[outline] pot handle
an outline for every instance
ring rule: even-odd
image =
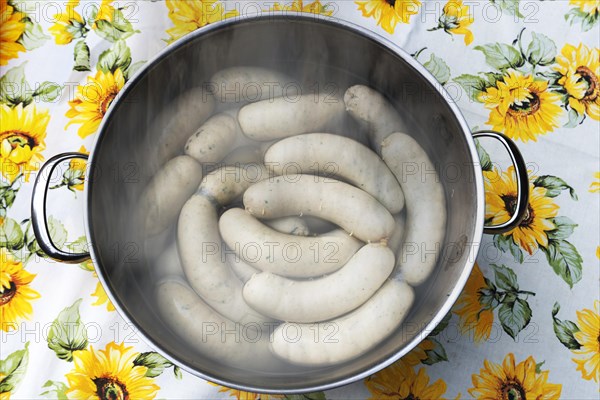
[[[517,202],[514,213],[508,221],[494,225],[488,225],[484,226],[484,233],[489,234],[496,234],[508,232],[518,226],[524,218],[527,212],[529,200],[529,182],[526,164],[518,148],[514,142],[504,134],[495,131],[487,130],[483,130],[472,133],[474,138],[488,137],[498,140],[505,148],[509,154],[511,161],[515,168],[517,187]]]
[[[67,160],[75,158],[88,159],[88,155],[81,153],[71,152],[56,155],[47,161],[42,167],[37,175],[33,190],[31,208],[31,218],[33,231],[38,244],[44,253],[51,258],[57,261],[68,263],[80,263],[91,258],[89,253],[72,253],[66,252],[56,247],[51,238],[47,224],[46,211],[46,199],[50,182],[50,178],[55,168],[61,163]]]

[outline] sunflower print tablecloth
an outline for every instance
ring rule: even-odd
[[[600,371],[600,232],[600,2],[593,0],[547,1],[506,0],[450,1],[388,0],[346,1],[261,1],[199,0],[155,2],[131,1],[46,1],[0,0],[0,173],[0,399],[67,398],[195,398],[267,399],[285,397],[247,393],[216,386],[182,371],[145,345],[117,314],[100,285],[89,261],[78,266],[57,263],[45,258],[32,235],[29,206],[33,181],[43,161],[63,151],[90,152],[102,116],[132,74],[147,60],[171,42],[206,24],[248,13],[297,11],[323,14],[357,23],[399,44],[436,76],[459,106],[473,129],[497,129],[515,140],[527,160],[531,182],[528,212],[523,224],[508,234],[484,237],[477,263],[459,300],[436,330],[402,360],[363,381],[324,393],[287,397],[297,399],[427,399],[450,398],[516,399],[591,399],[599,397]],[[86,162],[71,160],[50,192],[50,230],[56,244],[75,252],[86,248],[81,210]],[[491,223],[506,220],[515,208],[516,181],[501,151],[484,141],[478,144],[486,185],[486,220]]]

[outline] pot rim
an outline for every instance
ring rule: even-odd
[[[135,334],[154,350],[190,374],[226,387],[249,392],[290,394],[315,392],[329,390],[356,382],[373,374],[392,364],[417,346],[441,321],[451,309],[466,284],[474,265],[483,233],[484,223],[484,192],[483,175],[475,143],[468,125],[462,113],[455,102],[449,101],[452,97],[430,72],[404,50],[389,39],[377,33],[352,22],[335,17],[298,12],[269,12],[257,15],[234,17],[206,25],[171,43],[154,56],[132,76],[109,107],[98,129],[89,158],[89,167],[86,172],[86,181],[91,182],[98,147],[103,138],[117,106],[145,76],[152,68],[176,50],[192,42],[208,33],[241,23],[249,23],[271,19],[282,20],[300,20],[328,24],[365,37],[385,47],[421,74],[450,108],[461,128],[466,140],[474,172],[474,182],[477,195],[475,212],[476,216],[474,231],[471,242],[467,242],[468,252],[463,270],[452,290],[447,295],[443,305],[435,314],[427,325],[409,342],[391,356],[349,377],[314,386],[298,386],[291,389],[275,389],[258,385],[245,386],[202,372],[187,364],[163,349],[157,342],[140,329],[110,290],[109,282],[96,260],[98,260],[95,241],[93,240],[91,214],[91,192],[93,184],[85,185],[84,190],[86,205],[84,212],[85,232],[88,240],[90,256],[99,279],[108,297],[125,323],[135,327]]]

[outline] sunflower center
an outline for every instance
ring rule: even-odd
[[[597,90],[600,86],[598,78],[587,66],[579,66],[576,71],[577,74],[581,76],[581,77],[586,83],[588,87],[585,93],[584,99],[589,100],[595,100],[598,96],[599,89]]]
[[[538,95],[534,92],[530,92],[530,97],[527,99],[520,102],[514,102],[509,106],[508,113],[514,116],[526,116],[531,115],[535,113],[539,110],[540,106],[540,99]]]
[[[522,400],[526,399],[525,392],[520,383],[512,380],[504,383],[501,389],[502,397],[500,397],[504,400]]]
[[[392,7],[395,7],[396,0],[383,0]]]
[[[14,282],[10,282],[10,285],[8,289],[4,289],[4,287],[0,287],[0,306],[2,306],[10,302],[11,300],[15,295],[17,290],[16,286]]]
[[[517,200],[516,196],[512,195],[506,195],[501,197],[505,204],[505,208],[511,217],[515,213],[517,206]],[[534,210],[529,203],[526,211],[525,216],[519,226],[524,227],[530,226],[533,221],[534,217]]]
[[[410,394],[405,398],[401,400],[419,400],[419,398],[414,396],[412,393],[408,393]]]
[[[118,93],[118,91],[114,91],[109,92],[102,100],[100,103],[100,110],[103,116],[104,115],[105,115],[108,108]]]
[[[36,144],[34,139],[26,132],[20,131],[8,131],[0,133],[0,143],[7,139],[13,149],[18,146],[23,147],[27,145],[31,148],[35,147]]]
[[[96,386],[99,399],[106,400],[129,400],[129,394],[124,385],[116,379],[103,377],[104,378],[95,378],[93,381]]]

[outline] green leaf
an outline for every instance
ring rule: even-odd
[[[52,216],[49,216],[48,221],[48,230],[53,243],[57,248],[62,249],[67,239],[67,232],[63,224],[56,218]]]
[[[519,18],[523,18],[524,16],[520,13],[519,6],[519,0],[491,0],[491,2],[496,4],[499,5],[502,10],[507,12],[508,14],[516,16]]]
[[[585,114],[581,115],[574,109],[573,108],[569,108],[568,115],[568,122],[563,126],[566,128],[575,128],[581,124],[585,119]]]
[[[546,175],[544,176],[539,176],[534,182],[534,186],[538,187],[542,187],[546,188],[546,197],[554,198],[561,194],[562,191],[568,189],[571,197],[574,200],[578,200],[578,197],[573,187],[569,186],[564,180],[555,176]]]
[[[485,149],[480,143],[479,140],[475,140],[476,147],[480,161],[481,167],[483,171],[492,171],[493,167],[491,159],[489,155]]]
[[[452,316],[452,312],[450,311],[449,311],[440,322],[429,335],[429,337],[435,336],[442,332],[448,325],[450,320]]]
[[[326,397],[324,392],[313,392],[315,393],[301,394],[296,394],[286,395],[283,399],[290,400],[326,400]]]
[[[579,225],[575,223],[569,218],[564,216],[559,216],[550,220],[555,224],[555,229],[547,232],[548,239],[566,239],[572,235],[574,228]]]
[[[432,365],[436,363],[444,361],[448,361],[447,355],[444,348],[440,342],[432,338],[427,339],[434,343],[434,348],[430,350],[425,350],[427,358],[420,361],[426,365]]]
[[[491,86],[486,80],[478,76],[474,75],[467,74],[463,74],[452,79],[456,82],[461,85],[466,92],[470,99],[476,102],[481,102],[478,98],[481,92],[485,91],[489,87]]]
[[[517,68],[523,66],[525,62],[520,52],[512,46],[501,43],[489,43],[491,44],[481,45],[473,48],[480,51],[485,55],[486,61],[490,66],[499,70],[504,70],[510,68]]]
[[[537,374],[541,374],[542,372],[541,367],[542,369],[542,367],[545,363],[545,361],[541,361],[543,362],[536,363],[536,365],[535,370]]]
[[[82,41],[77,42],[74,49],[74,59],[75,63],[73,69],[76,71],[91,71],[90,62],[90,51],[89,47],[84,40],[80,40]]]
[[[125,71],[124,74],[125,80],[129,80],[142,66],[146,64],[147,61],[143,60],[144,61],[139,61],[130,65]]]
[[[522,250],[514,241],[511,235],[496,234],[498,235],[494,235],[494,245],[499,249],[504,252],[509,252],[513,256],[514,260],[522,264],[524,260],[524,255]]]
[[[60,95],[63,87],[58,84],[53,82],[45,81],[36,89],[32,95],[34,97],[40,97],[40,100],[44,102],[52,102],[56,100]]]
[[[478,299],[484,310],[490,310],[496,308],[500,304],[497,298],[499,294],[495,290],[485,289],[480,289],[478,292]]]
[[[24,235],[22,230],[19,224],[14,220],[10,218],[6,217],[0,226],[0,247],[6,248],[10,250],[18,250],[24,247]]]
[[[154,378],[162,374],[165,368],[173,366],[171,362],[158,353],[156,352],[147,352],[143,353],[140,353],[132,363],[136,366],[143,366],[148,368],[145,374],[146,377]]]
[[[43,30],[40,24],[34,22],[28,17],[22,20],[25,24],[25,30],[23,34],[17,42],[23,45],[27,51],[30,51],[40,47],[51,37],[44,34]]]
[[[567,320],[562,321],[556,317],[560,309],[560,306],[558,302],[556,302],[553,307],[552,313],[553,323],[553,328],[556,336],[562,344],[566,347],[571,350],[577,350],[581,348],[581,344],[575,339],[574,333],[581,331],[578,326],[571,321]]]
[[[4,393],[13,391],[21,381],[27,369],[29,358],[29,349],[28,351],[29,342],[26,342],[23,350],[18,350],[12,353],[2,360],[0,360],[0,374],[5,376],[0,381],[0,393]]]
[[[20,180],[16,179],[11,183],[0,180],[0,217],[5,217],[6,214],[6,210],[10,208],[13,204],[17,194],[20,189]]]
[[[104,20],[96,20],[96,33],[101,37],[111,42],[116,42],[127,38],[137,32],[133,28],[131,23],[127,20],[119,9],[115,9],[112,22]]]
[[[183,379],[183,376],[180,368],[176,366],[174,366],[174,371],[173,371],[176,378],[176,379],[180,380]]]
[[[44,392],[39,395],[44,396],[51,399],[60,400],[68,400],[66,393],[68,387],[65,383],[49,380],[41,388],[49,388]]]
[[[422,65],[443,85],[445,85],[450,79],[450,69],[443,59],[432,54],[431,53],[430,59]]]
[[[529,324],[532,316],[532,312],[527,301],[522,299],[516,298],[514,302],[506,302],[501,305],[498,310],[498,317],[505,332],[515,339],[519,332]]]
[[[97,66],[98,69],[104,72],[109,72],[113,73],[120,68],[123,72],[128,68],[131,63],[131,53],[129,48],[124,41],[119,41],[109,49],[100,54]]]
[[[80,318],[79,307],[82,299],[78,299],[73,305],[62,310],[52,324],[47,336],[48,347],[53,350],[60,359],[69,361],[73,361],[73,352],[79,350],[85,349],[88,343],[86,329]]]
[[[554,43],[550,38],[542,34],[537,34],[533,31],[532,35],[532,39],[525,53],[528,62],[533,65],[548,66],[554,62],[557,51],[556,45]]]
[[[497,287],[503,290],[514,292],[518,292],[519,286],[517,281],[517,277],[513,270],[503,265],[490,264],[495,274],[495,280]]]
[[[594,28],[598,21],[600,17],[599,13],[594,13],[596,14],[586,14],[585,18],[581,21],[581,27],[584,32],[586,32]]]
[[[580,281],[582,276],[582,259],[576,248],[568,241],[561,239],[558,240],[550,239],[547,248],[541,248],[543,249],[549,263],[552,267],[555,273],[558,275],[572,288],[574,284]]]
[[[579,7],[575,7],[570,10],[565,16],[565,20],[569,22],[571,26],[576,23],[580,24],[583,31],[588,31],[594,27],[600,18],[600,15],[597,13],[593,14],[582,11]]]
[[[87,240],[86,236],[81,236],[72,242],[67,244],[67,248],[70,252],[77,253],[89,253],[89,244]],[[94,271],[93,264],[88,260],[79,264],[79,267],[86,271]]]
[[[496,86],[498,81],[499,81],[503,80],[504,76],[503,74],[494,72],[484,72],[483,75],[485,76],[487,83],[488,81],[488,86]]]
[[[33,100],[32,91],[26,80],[24,71],[27,61],[18,66],[10,69],[0,78],[0,103],[9,105],[10,106],[15,106],[21,103],[25,106],[29,105]]]

